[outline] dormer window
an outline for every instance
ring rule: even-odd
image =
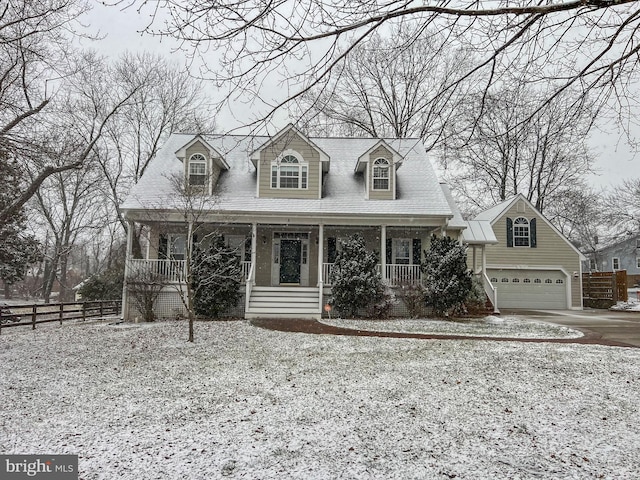
[[[385,158],[379,158],[374,161],[373,168],[373,190],[389,190],[390,186],[389,175],[390,170],[389,163]]]
[[[288,154],[272,163],[271,176],[271,187],[279,189],[308,189],[308,166],[302,163],[298,157],[292,154]]]
[[[207,167],[207,163],[206,158],[201,153],[196,153],[190,156],[188,166],[188,179],[189,185],[194,186],[204,186],[206,183]]]

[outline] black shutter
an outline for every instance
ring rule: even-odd
[[[536,248],[537,246],[537,238],[536,219],[534,218],[530,220],[530,247],[532,248]]]
[[[166,234],[160,234],[159,236],[158,257],[160,259],[166,259],[168,258],[167,254],[168,248],[168,238]]]
[[[336,237],[328,237],[327,240],[327,262],[330,263],[335,263],[337,251],[336,244]],[[322,248],[321,245],[320,248]]]
[[[506,219],[507,233],[507,247],[513,247],[513,221],[510,217]]]
[[[388,264],[392,264],[392,239],[387,237],[386,242],[386,263]]]
[[[252,240],[250,236],[245,238],[244,247],[244,257],[241,259],[245,261],[250,261],[251,259]]]
[[[412,250],[413,258],[413,265],[419,265],[421,262],[421,239],[417,238],[413,240]]]

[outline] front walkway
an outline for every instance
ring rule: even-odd
[[[329,325],[313,320],[287,319],[276,318],[251,320],[251,324],[258,327],[276,331],[333,335],[443,340],[475,340],[537,343],[585,344],[640,348],[640,315],[619,312],[597,311],[569,311],[565,312],[545,311],[515,311],[511,313],[520,317],[529,317],[539,321],[543,321],[575,329],[584,333],[584,337],[574,338],[550,339],[540,339],[475,336],[405,333],[399,332],[378,332],[349,329]]]

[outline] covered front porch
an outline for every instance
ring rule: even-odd
[[[399,225],[353,225],[331,224],[254,222],[250,223],[210,223],[198,229],[199,238],[194,235],[193,242],[202,242],[214,232],[223,235],[228,246],[233,247],[241,261],[244,298],[242,313],[245,318],[272,317],[321,318],[326,297],[330,294],[332,269],[342,241],[357,232],[363,237],[368,249],[377,253],[379,260],[378,268],[383,282],[391,287],[419,284],[422,280],[420,265],[424,249],[428,248],[429,238],[434,233],[445,233],[442,225],[407,226]],[[187,241],[184,224],[149,223],[145,224],[145,258],[134,258],[129,244],[126,266],[126,276],[149,272],[162,276],[170,289],[179,289],[187,277]],[[136,226],[131,221],[130,232]]]

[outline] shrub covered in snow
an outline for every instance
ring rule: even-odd
[[[237,305],[240,298],[241,265],[240,260],[234,248],[225,245],[224,237],[216,234],[207,248],[201,249],[197,246],[194,250],[194,254],[192,282],[192,287],[194,294],[194,310],[197,315],[213,318],[217,318],[227,310]]]
[[[472,287],[472,275],[466,264],[466,247],[450,237],[440,237],[432,234],[429,250],[425,251],[425,258],[422,267],[426,292],[426,305],[433,307],[435,315],[445,315],[451,310],[461,306],[468,297]]]
[[[362,236],[356,234],[340,244],[332,272],[332,303],[342,316],[352,317],[357,315],[359,310],[367,308],[383,298],[384,292],[384,287],[377,269],[378,260],[376,254],[367,250]]]

